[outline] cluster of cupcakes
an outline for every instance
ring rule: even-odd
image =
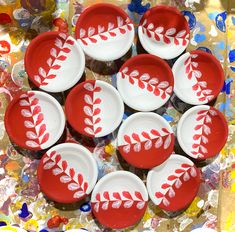
[[[137,55],[127,60],[121,67],[117,75],[117,88],[101,80],[93,80],[81,81],[85,67],[85,55],[97,60],[107,62],[117,60],[126,54],[133,44],[135,33],[134,26],[127,14],[116,6],[109,4],[96,4],[84,10],[76,24],[76,41],[72,36],[59,32],[46,32],[33,39],[25,53],[25,65],[30,81],[38,90],[21,93],[10,102],[5,115],[5,125],[9,136],[14,145],[28,151],[41,152],[42,156],[37,173],[42,192],[50,199],[62,203],[73,203],[81,200],[91,193],[91,202],[93,214],[103,226],[117,229],[132,226],[143,217],[148,203],[148,197],[165,212],[175,212],[187,208],[197,194],[200,184],[200,171],[190,159],[182,155],[173,154],[175,141],[174,133],[169,123],[161,116],[153,112],[165,105],[174,93],[181,101],[194,106],[184,113],[177,126],[177,138],[180,146],[187,155],[195,160],[203,160],[216,156],[225,144],[228,133],[226,120],[218,110],[206,104],[216,98],[222,88],[224,76],[220,63],[210,54],[200,51],[194,51],[182,54],[188,45],[190,32],[187,21],[181,13],[174,8],[163,6],[153,7],[143,15],[138,28],[139,42],[148,54]],[[82,145],[73,143],[64,143],[63,136],[65,132],[66,120],[69,126],[80,135],[93,139],[103,139],[119,127],[117,138],[117,147],[122,157],[132,166],[143,169],[150,169],[147,176],[147,188],[141,179],[131,172],[119,171],[107,174],[98,181],[98,170],[96,162],[90,151]],[[62,107],[52,95],[59,92],[66,92],[65,115]],[[125,105],[137,112],[132,114],[122,123]],[[171,69],[166,60],[175,59],[179,56]]]

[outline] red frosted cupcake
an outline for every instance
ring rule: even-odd
[[[196,106],[192,108],[185,112],[178,123],[177,132],[177,137],[179,144],[186,154],[195,159],[203,160],[214,157],[219,154],[222,149],[227,141],[228,133],[228,128],[227,123],[225,118],[221,112],[214,108],[209,106],[204,105],[202,106]]]
[[[216,98],[220,92],[223,86],[224,82],[224,73],[221,65],[219,61],[212,55],[208,53],[203,51],[196,50],[184,54],[176,61],[172,69],[174,76],[175,84],[174,91],[177,97],[182,101],[189,104],[193,105],[197,105],[206,104]]]
[[[136,167],[141,168],[148,169],[159,165],[163,162],[170,156],[173,151],[174,145],[174,136],[173,131],[170,125],[164,118],[160,116],[155,113],[145,112],[146,113],[140,112],[131,115],[124,121],[119,130],[117,140],[118,138],[118,149],[123,158],[130,164]]]
[[[164,59],[171,59],[175,58],[184,52],[189,42],[190,32],[189,28],[188,23],[184,16],[175,8],[167,6],[157,6],[151,8],[147,11],[146,11],[141,20],[138,29],[138,34],[140,42],[145,50],[149,53],[160,57]]]
[[[145,186],[141,179],[135,175],[129,172],[125,171],[115,171],[117,172],[110,173],[104,176],[96,185],[92,193],[91,201],[92,209],[94,215],[102,225],[114,229],[121,229],[129,227],[135,225],[144,215],[147,206],[148,200],[148,194]]]
[[[65,110],[68,122],[72,127],[75,130],[79,133],[88,137],[94,138],[98,138],[103,137],[113,132],[119,125],[121,123],[124,111],[124,105],[118,92],[114,87],[107,83],[103,81],[95,80],[86,81],[78,85],[71,91],[66,100],[65,106]]]
[[[180,155],[171,155],[169,159],[159,166],[156,167],[149,171],[147,178],[147,187],[149,195],[154,204],[158,206],[163,210],[167,212],[175,212],[180,211],[188,207],[197,195],[199,189],[200,183],[200,172],[193,163],[187,158]]]
[[[63,203],[73,203],[78,201],[84,198],[89,194],[90,194],[97,180],[98,174],[98,169],[95,160],[90,152],[84,147],[78,144],[70,143],[64,143],[53,147],[49,150],[44,155],[40,161],[38,168],[37,174],[40,187],[43,193],[47,196],[52,200],[56,202]]]
[[[25,68],[30,80],[34,85],[47,92],[60,92],[68,90],[72,87],[79,81],[83,74],[85,66],[85,57],[83,52],[81,48],[75,39],[67,34],[59,32],[53,31],[55,32],[46,32],[41,34],[32,40],[29,45],[26,51],[25,56]]]
[[[22,148],[30,150],[38,151],[42,150],[47,149],[53,145],[59,140],[62,135],[64,131],[65,125],[65,118],[64,113],[62,108],[55,98],[46,93],[38,91],[28,91],[26,92],[15,96],[8,106],[5,115],[5,127],[10,139],[17,145]]]
[[[126,54],[131,47],[134,39],[134,26],[129,17],[121,8],[116,6],[112,4],[100,3],[102,4],[95,4],[91,6],[84,10],[78,19],[76,26],[76,38],[86,54],[96,60],[103,61],[112,61],[120,58]]]
[[[173,91],[174,84],[174,80],[172,72],[168,64],[163,60],[153,55],[147,54],[143,54],[131,58],[124,63],[120,69],[117,78],[117,87],[119,92],[122,97],[123,101],[130,107],[136,110],[141,111],[152,111],[157,109],[164,105],[169,99]]]

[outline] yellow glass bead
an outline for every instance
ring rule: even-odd
[[[235,148],[231,148],[231,152],[235,155]]]
[[[20,209],[22,207],[22,203],[20,201],[16,201],[15,206],[16,208]]]
[[[146,221],[152,218],[152,216],[148,210],[147,209],[144,215],[143,220],[144,221]]]
[[[115,148],[114,147],[111,143],[105,146],[105,152],[111,155],[115,152]]]
[[[199,207],[198,204],[201,200],[201,198],[197,197],[196,197],[191,204],[184,213],[189,216],[196,216],[201,212],[202,208]]]
[[[37,221],[33,219],[31,219],[24,224],[24,229],[27,230],[31,230],[38,231],[39,226]]]
[[[25,35],[25,31],[21,29],[16,29],[18,30],[10,31],[9,33],[10,39],[12,44],[17,45],[23,40]]]

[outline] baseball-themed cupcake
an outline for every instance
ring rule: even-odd
[[[184,102],[191,105],[199,105],[206,104],[216,98],[220,92],[223,86],[224,82],[224,73],[221,65],[219,61],[212,55],[206,52],[198,50],[195,50],[184,54],[176,61],[172,69],[174,77],[175,83],[174,88],[174,92],[179,99]]]
[[[56,202],[61,203],[73,203],[78,201],[84,198],[89,195],[94,187],[97,180],[98,174],[98,169],[94,158],[90,151],[81,145],[73,143],[63,143],[53,147],[45,153],[40,162],[37,173],[39,183],[41,190],[47,197]]]
[[[188,45],[190,37],[190,30],[187,21],[180,11],[175,8],[167,6],[155,6],[146,11],[141,20],[138,29],[138,34],[140,42],[144,49],[149,53],[160,57],[164,59],[173,59],[180,55],[184,52]]]
[[[79,17],[76,26],[76,30],[75,34],[77,40],[83,49],[86,55],[96,60],[103,61],[113,61],[118,59],[125,55],[131,47],[133,42],[135,33],[134,30],[134,26],[131,20],[127,14],[119,7],[112,4],[102,3],[98,4],[95,4],[85,9]]]
[[[170,125],[164,118],[159,115],[155,113],[147,112],[138,112],[128,117],[122,124],[118,132],[117,140],[118,144],[118,149],[122,157],[130,164],[136,167],[146,169],[152,168],[162,163],[170,156],[173,151],[174,145],[174,134],[172,129]]]
[[[145,186],[141,179],[132,173],[125,171],[118,171],[107,174],[103,177],[96,185],[92,193],[91,200],[92,210],[94,215],[102,225],[114,229],[121,229],[129,227],[134,225],[141,220],[144,215],[148,202],[148,194]]]
[[[26,51],[24,60],[25,64],[25,68],[31,82],[37,87],[44,91],[53,93],[58,92],[62,92],[67,90],[73,87],[81,78],[84,72],[85,66],[85,57],[83,51],[77,41],[71,36],[65,33],[53,31],[54,32],[45,32],[41,34],[32,40],[29,45]]]
[[[193,162],[187,158],[183,156],[174,154],[168,159],[163,163],[159,166],[155,167],[151,170],[149,172],[147,176],[147,187],[149,195],[154,204],[156,205],[164,211],[171,213],[183,210],[189,206],[193,200],[197,195],[199,188],[201,180],[200,179],[200,173],[199,169],[195,166]]]
[[[124,112],[124,105],[122,100],[117,90],[111,85],[103,81],[97,80],[90,80],[81,83],[74,88],[70,92],[66,100],[65,107],[65,112],[69,123],[74,130],[83,135],[89,137],[94,138],[98,138],[103,137],[111,133],[118,127],[122,120]]]
[[[47,149],[54,145],[61,137],[63,134],[65,126],[65,116],[62,108],[56,99],[46,93],[38,91],[28,91],[23,93],[22,93],[15,96],[8,106],[5,115],[5,127],[11,141],[21,148],[26,149],[30,151],[38,151]]]
[[[195,159],[202,160],[215,157],[222,149],[226,143],[228,135],[228,128],[226,120],[223,114],[216,109],[212,107],[205,105],[200,106],[195,106],[190,109],[184,113],[178,123],[177,130],[177,138],[180,146],[186,154]]]
[[[169,99],[173,91],[174,84],[174,80],[172,72],[168,64],[163,60],[156,56],[148,54],[142,54],[131,58],[125,62],[119,71],[117,75],[117,87],[119,92],[122,97],[123,101],[130,107],[135,110],[140,111],[152,111],[157,109],[164,105]]]

